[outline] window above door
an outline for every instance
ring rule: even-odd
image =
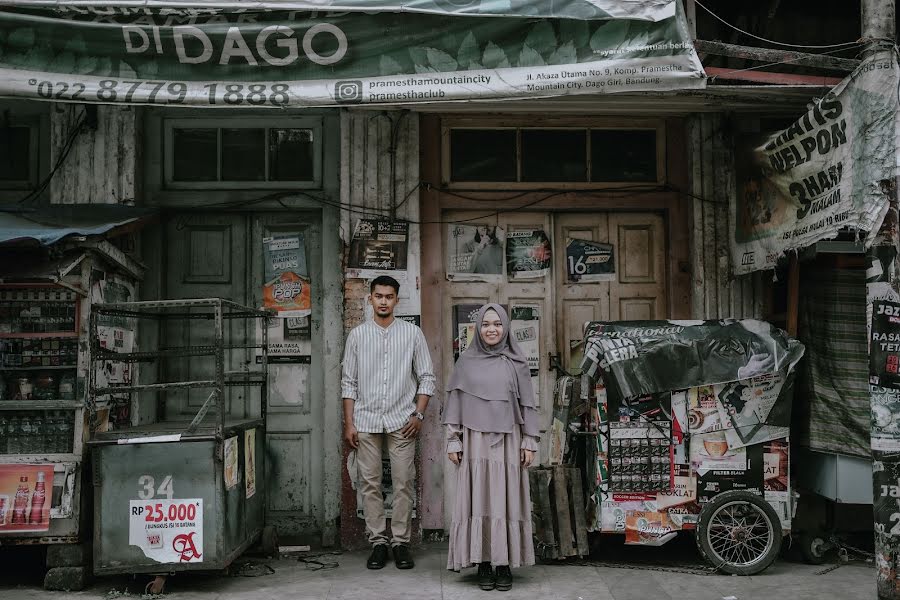
[[[307,189],[321,187],[322,171],[322,123],[320,118],[200,118],[196,119],[169,119],[164,121],[165,156],[164,171],[164,185],[170,189]]]
[[[665,131],[662,121],[548,120],[533,119],[519,123],[512,120],[462,118],[457,120],[449,119],[443,123],[443,183],[451,187],[466,187],[487,189],[548,187],[601,188],[636,185],[658,185],[665,182]]]

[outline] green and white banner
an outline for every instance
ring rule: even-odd
[[[838,236],[842,229],[854,231],[869,246],[888,210],[889,195],[898,170],[896,161],[900,127],[897,108],[900,71],[893,50],[872,55],[837,86],[817,101],[809,111],[787,128],[766,140],[744,159],[737,159],[737,195],[731,206],[733,272],[738,275],[773,268],[785,252]]]
[[[63,101],[216,107],[282,107],[385,104],[670,90],[705,87],[705,75],[691,42],[683,12],[675,0],[633,0],[629,2],[594,0],[523,2],[544,14],[573,14],[586,5],[611,13],[616,6],[630,18],[541,18],[465,16],[427,12],[426,7],[479,5],[486,14],[503,15],[502,6],[515,7],[516,1],[412,0],[402,4],[394,1],[394,12],[362,13],[358,9],[342,12],[255,11],[160,8],[88,8],[0,11],[0,96]],[[362,5],[360,0],[310,3],[328,7]],[[671,10],[672,15],[656,21],[645,20]]]

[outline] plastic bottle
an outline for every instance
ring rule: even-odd
[[[46,501],[46,497],[44,477],[44,472],[39,472],[31,501],[31,507],[28,522],[32,524],[43,523],[43,508]]]
[[[8,433],[7,450],[7,454],[17,454],[21,453],[22,444],[21,439],[21,421],[19,417],[14,415],[9,420],[7,428]]]
[[[27,476],[21,476],[20,481],[15,496],[11,524],[26,524],[26,513],[28,501],[29,489]]]
[[[59,452],[66,453],[71,453],[73,446],[73,442],[74,428],[73,417],[71,413],[66,412],[60,419],[60,432],[61,438]]]
[[[8,447],[9,439],[12,434],[10,430],[10,418],[4,413],[0,412],[0,455],[7,454],[8,452]]]
[[[29,415],[24,415],[20,417],[20,434],[19,439],[20,441],[19,454],[30,454],[35,452],[34,444],[35,434],[33,423]]]

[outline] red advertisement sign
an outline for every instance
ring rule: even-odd
[[[0,464],[0,533],[49,531],[50,507],[52,498],[53,464]]]

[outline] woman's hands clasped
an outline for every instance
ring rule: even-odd
[[[448,452],[448,459],[455,465],[459,465],[462,459],[462,452]]]
[[[534,460],[535,452],[531,450],[522,449],[520,450],[521,458],[521,464],[523,468],[527,468],[531,466]]]

